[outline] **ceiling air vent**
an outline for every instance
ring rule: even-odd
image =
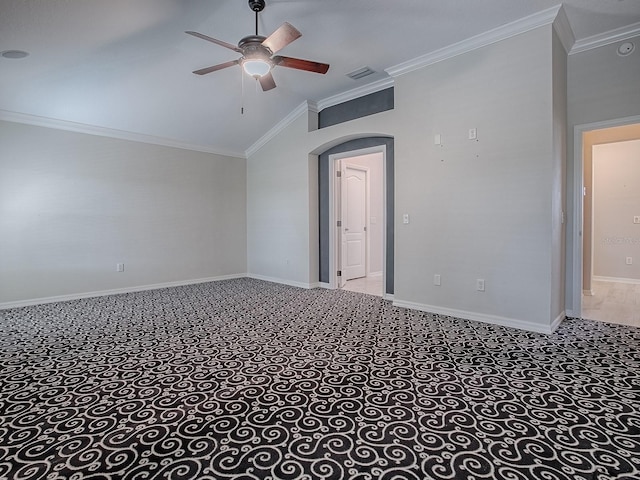
[[[348,77],[354,80],[358,80],[362,78],[370,75],[376,73],[376,72],[369,67],[365,67],[367,66],[361,68],[347,74]]]

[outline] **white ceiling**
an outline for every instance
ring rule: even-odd
[[[388,77],[384,70],[559,4],[558,0],[269,0],[260,17],[260,34],[268,35],[286,20],[302,32],[302,37],[278,53],[332,64],[328,74],[322,75],[278,67],[273,72],[278,88],[263,93],[252,78],[244,78],[244,116],[240,112],[242,104],[241,69],[236,66],[200,77],[193,70],[238,58],[238,53],[183,33],[191,29],[235,45],[242,36],[254,33],[254,14],[243,0],[0,0],[0,51],[25,50],[31,54],[20,61],[0,57],[0,111],[9,112],[158,137],[240,156],[269,130],[306,100],[316,102]],[[640,0],[567,0],[563,5],[575,38],[579,41],[617,29],[640,30]],[[355,81],[344,75],[363,66],[370,66],[377,74]]]

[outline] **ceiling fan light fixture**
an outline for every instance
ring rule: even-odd
[[[259,58],[249,58],[251,59],[246,59],[242,62],[242,66],[245,72],[254,78],[258,78],[262,77],[270,72],[272,65],[269,61]]]

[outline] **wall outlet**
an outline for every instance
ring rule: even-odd
[[[633,258],[631,257],[626,257],[626,265],[632,265],[633,263]]]
[[[440,286],[441,284],[441,275],[439,274],[435,274],[434,277],[434,285],[436,286]]]
[[[485,291],[485,280],[483,279],[477,279],[477,285],[476,283],[477,291]]]
[[[124,263],[117,263],[116,267],[116,271],[119,272],[124,272]]]
[[[633,219],[633,223],[636,224],[640,224],[640,216],[634,216]]]
[[[475,128],[470,128],[468,131],[468,138],[469,140],[473,140],[477,139],[477,129]]]
[[[403,224],[408,224],[410,223],[409,218],[409,214],[403,214]]]

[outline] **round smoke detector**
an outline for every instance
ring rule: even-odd
[[[625,56],[629,55],[635,50],[635,46],[634,43],[630,42],[625,42],[621,44],[620,44],[617,49],[617,54],[620,56]]]
[[[19,50],[5,50],[7,51],[2,51],[0,54],[3,58],[12,59],[21,59],[26,57],[30,54],[28,52]]]

